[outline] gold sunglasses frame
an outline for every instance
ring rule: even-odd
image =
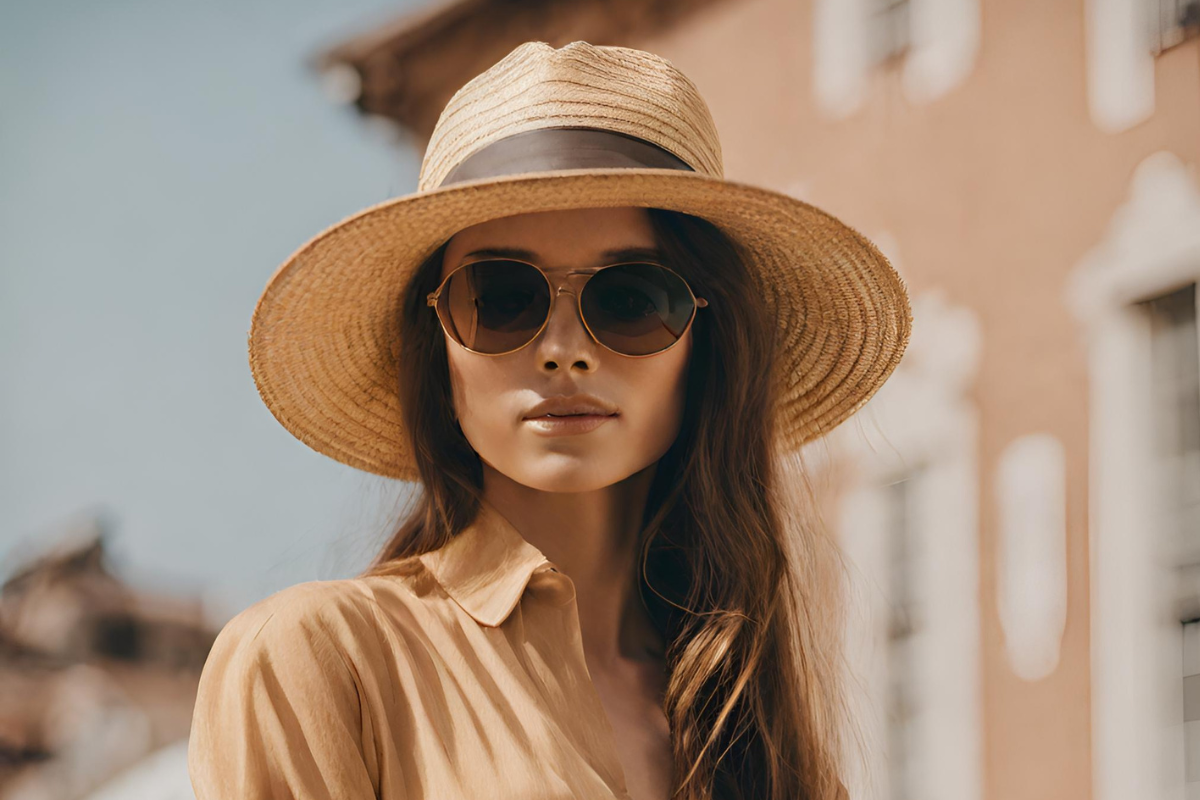
[[[518,258],[491,256],[480,258],[458,265],[440,282],[436,290],[427,294],[427,306],[432,307],[445,334],[461,347],[471,353],[488,356],[501,356],[517,352],[537,340],[548,324],[553,315],[555,302],[566,286],[561,285],[556,288],[548,273],[540,265]],[[563,273],[567,279],[565,285],[573,276],[586,275],[587,279],[574,291],[577,314],[592,341],[609,351],[626,358],[642,358],[662,354],[676,345],[684,338],[694,322],[700,308],[709,307],[709,300],[696,295],[686,280],[676,271],[665,265],[649,260],[643,259],[610,263],[590,270],[574,270]],[[487,261],[507,261],[525,264],[534,268],[540,273],[550,289],[550,301],[546,316],[538,330],[522,346],[500,353],[487,353],[475,350],[463,344],[451,333],[437,308],[440,296],[452,277],[463,268]],[[582,309],[581,295],[588,282],[597,274],[606,269],[633,264],[649,264],[665,270],[676,276],[686,288],[693,302],[692,312],[682,331],[675,341],[663,348],[652,353],[633,355],[622,353],[606,345],[598,339],[588,323]]]

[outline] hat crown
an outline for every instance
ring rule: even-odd
[[[544,42],[526,42],[458,90],[446,105],[431,135],[418,180],[418,191],[435,190],[458,164],[487,145],[518,133],[545,128],[582,127],[613,131],[648,141],[674,154],[699,174],[723,178],[722,154],[718,137],[709,109],[693,83],[666,59],[641,50],[576,41],[557,49]]]

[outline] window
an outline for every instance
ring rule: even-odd
[[[1193,607],[1200,591],[1187,591],[1189,552],[1195,554],[1195,511],[1188,513],[1190,459],[1195,464],[1195,437],[1189,446],[1187,430],[1195,430],[1197,410],[1196,284],[1200,282],[1200,260],[1188,255],[1200,252],[1200,191],[1192,167],[1165,149],[1147,156],[1134,170],[1126,202],[1113,212],[1108,229],[1076,266],[1068,291],[1069,305],[1082,325],[1088,352],[1090,395],[1089,408],[1091,608],[1093,800],[1126,800],[1145,797],[1196,800],[1196,781],[1184,792],[1186,776],[1198,773],[1187,765],[1192,707],[1185,696],[1197,682],[1184,680],[1198,661],[1191,650]]]
[[[889,608],[887,652],[887,750],[888,800],[918,800],[911,774],[916,759],[913,754],[916,737],[913,729],[918,710],[915,674],[919,666],[915,645],[919,622],[914,583],[916,538],[914,534],[912,483],[908,477],[886,486]]]
[[[978,412],[971,395],[982,346],[980,325],[973,311],[947,302],[939,290],[913,296],[914,335],[910,355],[861,412],[862,425],[843,425],[813,447],[848,478],[837,501],[838,540],[846,563],[846,657],[848,700],[857,730],[846,744],[847,787],[851,797],[878,800],[980,800],[983,796],[983,745],[979,531]]]
[[[1152,449],[1159,473],[1155,482],[1160,493],[1156,500],[1175,563],[1183,570],[1200,570],[1200,339],[1197,328],[1196,287],[1195,283],[1141,303],[1150,320],[1151,392],[1153,436]],[[1196,598],[1180,601],[1194,604],[1193,611],[1200,617],[1200,587],[1189,581],[1197,590],[1189,593]]]
[[[1185,40],[1200,33],[1200,0],[1150,0],[1149,5],[1148,21],[1150,25],[1150,37],[1151,51],[1156,54],[1181,43]]]
[[[1185,799],[1194,800],[1200,797],[1200,621],[1190,620],[1182,624],[1183,646],[1183,675],[1182,679],[1185,780],[1186,784]]]
[[[1200,797],[1200,332],[1197,327],[1196,287],[1194,283],[1138,304],[1149,321],[1150,349],[1151,450],[1154,467],[1154,515],[1164,536],[1165,555],[1175,567],[1174,612],[1180,624],[1182,662],[1179,676],[1184,754],[1184,773],[1189,800]]]
[[[899,90],[908,101],[918,105],[931,102],[962,84],[973,70],[981,40],[981,0],[813,0],[812,41],[814,95],[821,112],[833,118],[845,118],[861,108],[871,94],[870,86],[881,74],[889,93]],[[1154,60],[1143,45],[1140,54],[1148,61]],[[1122,0],[1129,3],[1144,3],[1148,0]]]
[[[909,0],[868,0],[868,49],[872,62],[879,64],[899,61],[908,50],[911,44],[911,9]]]

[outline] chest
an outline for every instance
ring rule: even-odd
[[[667,798],[671,767],[669,729],[655,694],[661,688],[623,675],[597,675],[594,681],[584,655],[573,604],[536,603],[536,592],[530,592],[535,602],[522,602],[500,629],[465,625],[439,641],[412,670],[397,675],[400,690],[387,708],[385,723],[374,737],[381,746],[380,800],[427,798],[450,800],[485,797],[501,800],[663,800]]]
[[[661,670],[650,664],[637,671],[648,674],[618,676],[614,679],[597,672],[592,671],[594,685],[612,730],[615,746],[631,800],[662,800],[669,796],[672,776],[672,755],[669,723],[661,708],[662,681],[660,677]]]

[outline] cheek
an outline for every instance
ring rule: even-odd
[[[522,380],[523,370],[508,357],[494,358],[466,352],[448,341],[447,353],[454,407],[462,433],[472,447],[486,463],[494,465],[503,462],[507,454],[514,452],[517,444],[520,398],[527,382]]]
[[[673,443],[682,421],[686,398],[691,349],[690,333],[685,340],[665,353],[648,358],[628,360],[626,369],[629,390],[627,394],[628,420],[633,428],[632,432],[639,443],[644,443],[654,457],[661,456]]]
[[[478,428],[480,422],[487,423],[490,414],[494,416],[497,412],[496,394],[504,389],[505,371],[497,368],[497,360],[463,352],[459,347],[447,342],[447,352],[454,406],[460,423],[466,433],[470,428]]]

